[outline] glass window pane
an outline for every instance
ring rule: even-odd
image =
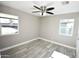
[[[0,13],[0,27],[1,25],[0,30],[0,34],[3,35],[15,34],[18,33],[19,29],[18,28],[19,21],[18,20],[18,16],[10,15],[8,14]]]
[[[1,34],[4,35],[9,34],[13,34],[17,33],[17,29],[9,27],[1,27]]]
[[[61,32],[59,32],[61,35],[72,36],[73,32],[74,20],[75,19],[65,19],[60,21],[60,25],[59,30]]]
[[[0,18],[0,23],[10,23],[10,19]]]
[[[12,20],[12,23],[18,23],[18,20]]]

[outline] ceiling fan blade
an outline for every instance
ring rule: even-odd
[[[34,11],[31,13],[37,13],[42,11]]]
[[[34,8],[41,10],[39,7],[35,6],[32,7],[36,7]]]
[[[55,9],[54,8],[54,7],[50,7],[50,8],[45,9],[48,11]]]
[[[55,13],[50,12],[46,12],[46,13],[54,15],[53,14]]]

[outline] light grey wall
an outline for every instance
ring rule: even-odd
[[[14,45],[18,43],[24,42],[30,40],[39,36],[39,18],[28,14],[24,12],[18,10],[5,6],[0,6],[0,12],[6,13],[19,16],[19,20],[20,24],[19,22],[20,28],[19,26],[20,30],[19,34],[13,35],[0,36],[0,48],[2,48]]]
[[[67,45],[74,47],[76,47],[76,41],[77,31],[77,27],[79,23],[79,13],[71,13],[69,14],[65,14],[54,16],[46,17],[42,17],[41,20],[41,24],[40,33],[40,37],[41,37],[54,41]],[[68,19],[66,18],[71,19],[69,18],[74,18],[75,20],[74,29],[73,36],[70,37],[66,36],[59,35],[59,21],[62,19]]]
[[[78,17],[79,17],[79,13],[75,13],[67,14],[60,15],[47,17],[43,17],[41,18],[33,16],[19,10],[14,9],[6,6],[0,6],[0,12],[11,14],[19,16],[20,26],[20,34],[13,35],[1,36],[0,37],[0,48],[2,48],[14,45],[18,43],[19,43],[30,40],[34,38],[39,37],[40,34],[40,38],[41,37],[54,41],[65,44],[71,46],[75,47],[76,46],[76,42],[77,28],[79,22]],[[59,23],[60,19],[64,19],[65,18],[74,18],[75,20],[74,32],[72,37],[63,36],[59,35],[58,28],[59,30]]]

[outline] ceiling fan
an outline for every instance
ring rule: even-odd
[[[54,9],[56,8],[52,7],[49,7],[49,8],[45,6],[41,6],[39,7],[35,5],[33,7],[39,10],[40,11],[34,11],[31,13],[36,13],[40,12],[43,17],[44,13],[50,14],[53,15],[55,13],[49,12]]]

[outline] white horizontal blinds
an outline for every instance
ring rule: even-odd
[[[18,16],[8,14],[0,13],[0,17],[9,18],[18,19]]]

